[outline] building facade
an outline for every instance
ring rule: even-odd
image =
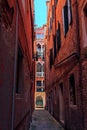
[[[36,58],[35,63],[35,108],[41,108],[39,107],[44,108],[45,106],[45,88],[44,81],[45,83],[44,78],[45,80],[44,76],[45,78],[44,69],[44,65],[45,61],[44,63],[45,57],[44,58],[45,54],[45,42],[44,38],[45,32],[45,27],[43,26],[44,27],[36,28],[35,31],[35,35],[34,48],[35,60]]]
[[[79,41],[80,47],[81,63],[81,81],[82,95],[82,99],[83,103],[82,101],[83,115],[83,125],[85,130],[87,130],[87,83],[86,85],[87,77],[87,0],[82,0],[80,1],[78,0],[78,16],[79,22],[78,20],[79,24],[78,23],[79,27]]]
[[[34,101],[33,103],[34,97],[34,70],[33,65],[34,67],[34,61],[32,60],[33,48],[33,11],[34,7],[33,6],[32,1],[28,0],[22,1],[24,0],[0,0],[0,105],[0,130],[25,130],[29,129],[29,125],[31,120],[32,113],[34,106]]]
[[[87,75],[87,56],[86,58],[87,34],[86,26],[87,20],[87,0],[80,0],[82,1],[76,0],[50,0],[49,2],[47,1],[48,14],[47,23],[47,28],[46,33],[47,33],[46,37],[47,37],[46,45],[45,66],[45,73],[46,77],[45,78],[46,98],[46,109],[68,130],[87,130],[87,89],[86,85]]]

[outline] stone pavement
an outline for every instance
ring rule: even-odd
[[[64,130],[60,125],[48,112],[49,111],[43,110],[35,110],[32,117],[32,122],[29,130]]]

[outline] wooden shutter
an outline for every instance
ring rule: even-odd
[[[52,20],[53,22],[55,11],[54,4],[52,7]]]
[[[59,52],[61,45],[61,36],[60,27],[60,23],[58,21],[58,25],[57,36],[57,49]]]
[[[52,18],[50,18],[50,32],[52,28]]]
[[[56,38],[57,37],[53,36],[53,40],[54,48],[54,60],[56,57]]]
[[[49,56],[50,60],[49,58],[50,62],[50,70],[52,68],[53,62],[53,49],[50,49],[50,58]]]
[[[69,28],[68,23],[68,8],[66,4],[63,8],[62,12],[63,18],[63,24],[64,32],[64,36],[66,36],[66,32],[67,33]]]
[[[63,6],[62,13],[63,27],[64,34],[65,36],[65,25],[64,14],[64,8]]]

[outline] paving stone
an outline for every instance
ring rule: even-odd
[[[48,111],[44,110],[35,110],[32,117],[32,122],[29,130],[65,130],[61,127],[63,126],[59,126],[61,125],[50,115]]]

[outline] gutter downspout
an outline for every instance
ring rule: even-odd
[[[12,123],[11,130],[14,130],[14,114],[15,100],[15,95],[16,85],[17,71],[17,62],[18,56],[17,58],[18,52],[18,4],[16,0],[16,29],[15,42],[15,54],[14,67],[14,76],[13,89],[12,102]]]

